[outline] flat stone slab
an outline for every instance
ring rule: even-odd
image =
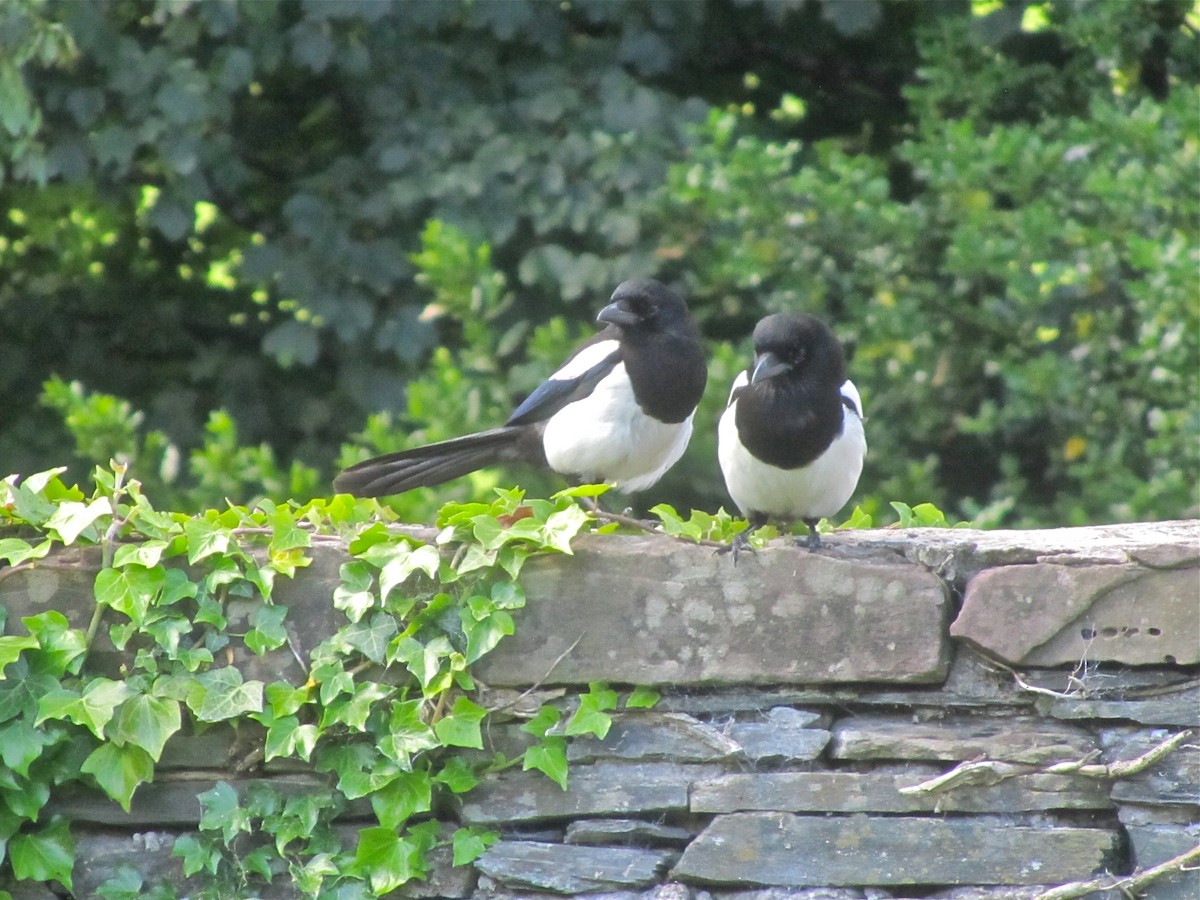
[[[1042,764],[1078,760],[1097,749],[1095,738],[1081,728],[1024,717],[953,717],[916,723],[905,717],[864,715],[835,723],[830,753],[834,758],[853,760],[886,759],[959,761],[981,758],[1018,763]]]
[[[521,578],[529,603],[518,615],[517,633],[476,665],[480,679],[489,685],[576,684],[599,680],[643,684],[698,685],[710,683],[795,684],[877,681],[932,682],[945,678],[950,649],[944,632],[949,600],[944,583],[929,572],[888,552],[865,552],[850,558],[779,545],[745,557],[736,568],[728,556],[715,556],[712,550],[660,536],[589,536],[576,539],[574,556],[531,559]]]
[[[1175,690],[1165,689],[1150,696],[1127,699],[1055,698],[1040,696],[1035,699],[1036,707],[1041,714],[1062,719],[1115,719],[1132,721],[1148,725],[1166,725],[1182,727],[1200,727],[1200,684],[1192,682]]]
[[[615,714],[609,732],[603,740],[590,736],[573,739],[568,746],[568,759],[573,762],[598,759],[667,760],[678,762],[705,762],[726,759],[740,752],[742,746],[721,730],[685,714],[647,711]]]
[[[462,819],[469,824],[494,824],[561,818],[576,818],[592,816],[622,816],[687,810],[689,790],[693,782],[711,777],[721,771],[717,766],[667,763],[610,763],[571,767],[567,792],[540,772],[509,772],[487,778],[463,797],[460,813]]]
[[[1068,565],[1040,563],[1031,565],[1002,567],[983,571],[968,582],[961,612],[950,628],[952,634],[1014,665],[1052,666],[1087,662],[1113,662],[1131,665],[1188,665],[1200,662],[1200,593],[1200,568],[1156,569],[1140,565]]]
[[[505,886],[568,894],[654,885],[674,855],[670,851],[541,843],[520,841],[500,841],[487,850],[474,864],[480,871]]]
[[[725,774],[693,785],[690,808],[696,813],[722,813],[746,811],[773,811],[803,813],[837,812],[844,813],[992,812],[997,813],[1076,809],[1112,809],[1106,785],[1095,779],[1038,774],[1014,777],[992,786],[968,786],[938,793],[904,794],[901,789],[919,784],[941,773],[930,767],[903,773],[834,771]]]
[[[1142,772],[1119,780],[1112,784],[1111,797],[1118,802],[1165,806],[1200,807],[1200,743],[1193,739],[1185,742]],[[1133,759],[1142,755],[1170,736],[1171,731],[1144,731],[1130,732],[1121,729],[1114,729],[1101,732],[1100,741],[1105,750],[1105,761],[1109,763]]]
[[[793,886],[855,886],[924,884],[1044,884],[1084,879],[1103,866],[1117,849],[1118,835],[1115,830],[1058,826],[1037,827],[1016,824],[1002,818],[940,819],[936,818],[856,816],[842,817],[800,816],[784,813],[738,813],[718,816],[688,847],[671,875],[685,881]]]
[[[685,828],[660,824],[636,819],[586,819],[571,822],[566,829],[565,842],[572,844],[603,845],[623,844],[683,846],[690,841],[696,832]]]
[[[1176,520],[1170,521],[1027,530],[950,528],[881,529],[841,532],[830,539],[841,545],[890,549],[939,573],[960,589],[978,572],[998,566],[1020,566],[1048,562],[1065,565],[1138,564],[1157,569],[1196,567],[1200,564],[1200,520]]]
[[[1200,845],[1200,823],[1183,826],[1154,825],[1146,826],[1126,826],[1133,852],[1134,860],[1139,869],[1147,869],[1179,856]],[[1194,900],[1200,896],[1200,869],[1193,868],[1189,871],[1175,873],[1152,884],[1143,895],[1148,900]]]

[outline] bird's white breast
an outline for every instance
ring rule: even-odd
[[[861,471],[867,447],[860,411],[861,401],[853,384],[847,380],[840,393],[855,404],[855,412],[843,407],[842,430],[827,449],[809,465],[796,469],[786,470],[769,465],[754,457],[741,442],[736,428],[736,400],[728,406],[719,423],[718,457],[730,496],[745,515],[755,512],[782,519],[820,518],[834,515],[843,507],[855,490]],[[744,372],[735,383],[735,388],[746,384]]]
[[[641,490],[655,483],[684,453],[692,431],[692,415],[681,423],[668,424],[646,415],[639,407],[623,363],[617,363],[588,396],[567,405],[548,420],[543,436],[543,448],[551,468],[562,474],[577,475],[589,480],[613,482],[620,489],[631,492]],[[586,349],[567,364],[556,377],[574,377],[612,352],[611,342],[603,342]]]

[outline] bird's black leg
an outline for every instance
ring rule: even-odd
[[[732,553],[733,563],[736,568],[740,552],[756,553],[756,551],[750,544],[750,536],[752,532],[766,523],[766,516],[751,514],[747,528],[735,535],[727,545],[716,550],[714,554]]]
[[[797,536],[794,540],[795,546],[803,546],[811,551],[819,550],[822,546],[820,536],[817,528],[819,519],[813,518],[804,518],[802,520],[809,530],[809,534],[803,541]]]

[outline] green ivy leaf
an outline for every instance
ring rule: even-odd
[[[580,696],[579,707],[567,722],[564,733],[569,736],[592,734],[601,739],[606,736],[613,720],[605,711],[616,708],[618,697],[616,692],[609,689],[602,682],[594,682],[589,685],[589,693]]]
[[[630,709],[647,709],[652,708],[658,703],[661,698],[660,693],[651,688],[643,686],[636,686],[625,702],[625,708]]]
[[[112,514],[112,507],[108,497],[101,497],[86,503],[75,501],[67,501],[60,504],[55,512],[45,523],[43,527],[48,530],[55,531],[64,544],[70,545],[90,526],[103,516]]]
[[[289,715],[276,720],[268,728],[265,741],[265,762],[277,757],[297,756],[305,761],[309,761],[319,735],[317,727],[312,724],[301,725],[296,717]]]
[[[409,768],[411,755],[440,746],[432,728],[421,719],[422,700],[397,701],[393,704],[387,731],[378,741],[378,748],[386,756],[405,769]]]
[[[231,536],[227,529],[222,529],[200,518],[193,518],[185,522],[183,530],[188,544],[188,562],[192,565],[214,555],[221,555],[228,552],[231,542]]]
[[[385,601],[392,590],[405,582],[414,572],[421,571],[431,578],[436,577],[440,564],[440,558],[436,547],[429,545],[414,547],[405,542],[392,546],[387,563],[383,565],[379,575],[380,595]]]
[[[98,738],[103,739],[105,728],[112,719],[116,708],[128,697],[130,692],[126,683],[105,678],[95,678],[87,684],[81,693],[61,688],[44,695],[39,699],[37,725],[48,719],[64,719],[86,727]]]
[[[75,847],[68,823],[63,819],[56,819],[38,832],[19,834],[13,837],[9,845],[9,859],[16,879],[43,883],[53,881],[61,882],[69,891],[73,889],[72,875]]]
[[[283,623],[288,611],[286,606],[264,604],[256,608],[250,617],[253,627],[244,638],[246,645],[253,653],[260,655],[283,645],[287,640],[288,635]]]
[[[309,700],[310,690],[307,686],[293,687],[290,683],[283,681],[278,681],[266,686],[265,691],[266,699],[273,716],[277,717],[291,715],[295,713]]]
[[[390,696],[392,689],[372,681],[356,686],[350,698],[335,700],[326,707],[322,716],[321,726],[326,729],[331,725],[340,722],[357,731],[365,731],[366,721],[375,703]]]
[[[378,611],[368,623],[356,622],[340,630],[338,634],[341,641],[345,646],[356,650],[368,659],[380,665],[384,664],[389,644],[397,632],[396,621],[389,615]]]
[[[455,701],[450,714],[444,717],[434,725],[435,734],[444,745],[482,749],[483,745],[480,724],[487,713],[486,709],[477,705],[467,697],[459,696]]]
[[[472,827],[457,829],[452,836],[453,860],[453,865],[458,866],[468,865],[472,863],[482,855],[486,849],[496,843],[500,836],[498,831],[479,831]]]
[[[566,739],[558,736],[544,736],[539,744],[529,748],[525,752],[522,766],[523,770],[539,770],[558,784],[562,790],[566,791],[568,786],[568,764],[566,750]]]
[[[259,680],[245,682],[239,670],[231,665],[199,674],[187,698],[187,705],[200,721],[211,722],[234,718],[246,712],[261,712],[263,684]]]
[[[214,846],[208,838],[202,840],[193,834],[185,834],[177,837],[172,850],[172,856],[182,858],[182,870],[185,877],[191,877],[202,871],[206,871],[211,875],[216,875],[222,859],[222,855],[219,848]]]
[[[417,849],[413,842],[397,835],[393,829],[382,827],[363,828],[359,833],[359,841],[354,860],[354,871],[368,879],[373,892],[378,895],[392,891],[421,874],[421,870],[415,863],[414,856]]]
[[[443,785],[454,793],[464,793],[475,787],[480,782],[469,763],[460,756],[451,756],[445,762],[443,766],[433,777],[433,782]]]
[[[311,533],[297,525],[292,510],[285,506],[278,506],[271,515],[270,521],[273,532],[268,547],[269,554],[274,558],[276,554],[283,554],[293,550],[311,547]]]
[[[38,639],[32,636],[9,636],[0,637],[0,680],[4,678],[3,669],[18,659],[23,651],[39,648]]]
[[[114,568],[102,569],[97,573],[94,584],[95,597],[98,603],[109,607],[127,616],[134,625],[140,628],[145,622],[148,610],[166,583],[166,570],[160,565],[150,569],[137,565],[130,564],[124,568]]]
[[[514,623],[512,617],[505,610],[495,610],[484,618],[478,621],[469,609],[460,610],[463,628],[467,636],[466,661],[470,665],[490,651],[505,637],[514,633]]]
[[[96,894],[104,900],[140,900],[146,896],[143,887],[144,881],[140,873],[133,867],[129,865],[122,865],[117,870],[115,874],[100,885],[97,889]]]
[[[49,538],[36,545],[32,545],[28,542],[19,538],[5,538],[0,540],[0,560],[7,559],[9,565],[14,566],[31,559],[39,559],[45,557],[49,552],[53,544]]]
[[[177,700],[141,694],[137,694],[124,702],[121,706],[110,730],[110,739],[119,744],[128,744],[142,748],[157,762],[168,739],[181,728],[180,704]]]
[[[376,599],[372,591],[374,577],[371,566],[364,562],[358,560],[342,564],[339,570],[340,582],[333,595],[334,607],[346,613],[351,622],[358,622],[366,612],[376,604]]]
[[[118,802],[127,814],[130,810],[131,797],[139,784],[153,780],[154,762],[150,755],[140,747],[134,745],[118,746],[112,743],[104,743],[90,754],[80,767],[84,774],[91,774],[98,784],[110,797]]]
[[[379,790],[370,795],[372,807],[381,826],[397,831],[412,815],[428,811],[431,805],[432,791],[432,784],[428,771],[412,771],[400,774]]]
[[[225,844],[229,845],[238,834],[251,831],[251,823],[249,815],[240,805],[237,793],[228,783],[221,781],[215,784],[213,788],[197,795],[203,810],[199,826],[203,830],[213,830],[220,831]]]
[[[55,743],[55,738],[42,729],[37,728],[24,719],[16,719],[0,725],[0,757],[6,766],[23,777],[28,777],[30,765],[41,756],[44,746]]]
[[[115,568],[120,568],[134,563],[149,569],[157,566],[170,543],[164,540],[148,540],[142,543],[130,544],[122,544],[114,553],[112,565]]]

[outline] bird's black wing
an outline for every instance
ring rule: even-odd
[[[588,396],[605,376],[609,374],[621,359],[621,351],[615,340],[598,343],[589,343],[557,372],[540,385],[519,405],[506,422],[507,426],[522,425],[545,421],[570,403]],[[583,369],[580,358],[589,360],[593,357],[598,357],[595,362]],[[609,342],[613,348],[605,354]]]

